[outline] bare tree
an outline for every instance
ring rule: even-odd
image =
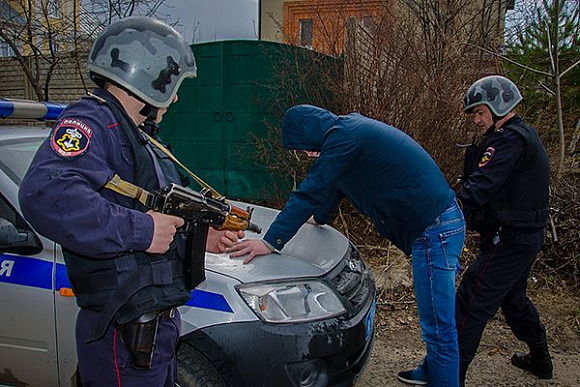
[[[164,15],[161,9],[165,2],[165,0],[92,0],[90,1],[86,1],[83,6],[86,12],[99,20],[103,23],[107,25],[115,20],[134,15],[155,16],[162,19],[166,19],[168,15]]]
[[[318,40],[314,45],[341,64],[330,65],[330,61],[324,62],[320,55],[300,60],[296,54],[286,63],[281,63],[277,71],[280,77],[280,93],[288,92],[281,100],[281,110],[295,103],[310,103],[321,106],[340,114],[356,111],[397,127],[414,137],[435,159],[452,183],[459,176],[463,157],[462,150],[455,145],[471,140],[470,126],[462,112],[462,96],[472,82],[483,74],[498,71],[493,57],[473,48],[473,44],[499,47],[502,43],[503,19],[505,2],[500,0],[393,0],[381,2],[381,10],[373,13],[370,21],[363,11],[349,19],[340,19],[335,15],[345,15],[355,2],[347,0],[333,0],[332,6],[343,11],[329,15],[324,1],[314,2],[312,21]],[[298,45],[298,36],[290,34],[285,40]],[[296,164],[295,159],[283,161],[281,168]]]
[[[82,79],[84,71],[82,63],[86,62],[86,57],[92,41],[103,28],[114,20],[135,14],[146,15],[157,15],[164,0],[100,0],[83,3],[77,0],[14,0],[6,4],[5,18],[0,19],[0,39],[9,46],[31,86],[38,101],[49,100],[51,83],[55,70],[62,62],[74,60],[77,65],[77,69]]]
[[[7,18],[0,21],[0,38],[9,45],[31,84],[36,95],[39,100],[48,99],[47,85],[50,80],[51,73],[60,60],[56,53],[66,44],[71,42],[66,40],[68,36],[72,36],[69,23],[63,22],[64,15],[60,9],[50,7],[50,2],[37,2],[30,0],[18,0],[11,3],[11,8]],[[48,73],[43,81],[41,71],[41,62],[49,63]]]
[[[436,160],[450,181],[454,181],[461,167],[462,152],[454,144],[464,143],[472,137],[461,108],[461,98],[469,85],[483,74],[497,71],[491,55],[484,55],[470,45],[475,43],[498,46],[501,42],[503,8],[497,8],[503,3],[497,0],[454,0],[442,1],[420,0],[400,0],[394,3],[386,1],[384,17],[376,21],[375,29],[356,27],[356,37],[349,42],[347,56],[347,81],[356,98],[348,98],[350,105],[348,110],[357,110],[391,124],[405,131],[421,143]]]
[[[531,2],[532,8],[523,8],[521,14],[521,18],[516,21],[510,31],[515,38],[505,56],[496,51],[490,52],[502,60],[523,69],[535,82],[539,91],[543,94],[551,96],[555,101],[556,123],[559,146],[554,185],[558,185],[562,176],[566,155],[565,151],[566,147],[562,90],[562,82],[564,78],[573,74],[573,70],[580,64],[580,51],[578,47],[580,31],[580,5],[577,1],[555,0],[543,0]],[[569,149],[572,153],[575,148],[576,134],[571,136]],[[521,61],[527,59],[534,59],[526,63]],[[532,52],[534,56],[530,57],[527,52]],[[566,68],[561,68],[565,62]]]

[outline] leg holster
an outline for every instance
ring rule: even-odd
[[[117,328],[121,334],[121,338],[130,355],[134,367],[140,369],[151,369],[156,337],[160,315],[156,310],[142,315],[136,319],[128,323],[122,325],[118,325]]]

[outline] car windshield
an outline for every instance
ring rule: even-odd
[[[22,180],[33,158],[39,147],[46,138],[40,137],[27,137],[15,139],[0,140],[0,169],[18,186],[20,186]]]

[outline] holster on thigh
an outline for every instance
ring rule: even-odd
[[[159,314],[156,312],[149,312],[130,322],[117,327],[121,334],[121,338],[130,355],[133,367],[140,369],[151,369],[156,337],[159,321]]]

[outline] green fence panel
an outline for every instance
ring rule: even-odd
[[[185,80],[180,88],[178,102],[169,109],[161,124],[161,137],[170,144],[179,160],[219,192],[233,199],[256,201],[266,201],[274,198],[274,194],[290,190],[287,183],[282,176],[273,176],[266,167],[259,165],[255,158],[256,149],[251,140],[253,135],[263,139],[269,131],[266,121],[279,127],[279,119],[272,109],[271,101],[280,102],[278,82],[275,72],[278,61],[288,59],[297,49],[288,45],[257,41],[222,41],[192,45],[198,68],[197,78]]]

